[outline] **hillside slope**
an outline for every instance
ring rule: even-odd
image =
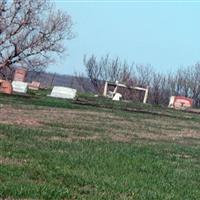
[[[33,93],[28,96],[12,96],[0,95],[0,160],[1,164],[0,173],[0,198],[29,199],[157,199],[197,199],[200,195],[199,185],[200,177],[200,115],[187,113],[149,105],[115,102],[102,98],[95,98],[84,95],[79,96],[75,101],[68,101],[44,96],[49,92],[44,91],[40,93]]]

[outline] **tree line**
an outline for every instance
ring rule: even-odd
[[[161,73],[157,71],[150,65],[145,65],[129,64],[125,61],[121,61],[119,57],[112,58],[108,55],[104,56],[99,59],[96,56],[92,55],[90,57],[84,56],[83,60],[86,72],[86,76],[88,77],[90,81],[92,86],[96,92],[101,93],[104,85],[105,81],[119,81],[124,83],[128,85],[132,85],[144,87],[149,87],[149,98],[148,102],[154,104],[168,105],[170,96],[179,96],[177,95],[193,98],[195,106],[200,107],[200,63],[186,67],[177,69],[174,73]],[[78,80],[81,76],[77,76]],[[141,93],[138,97],[140,98]]]

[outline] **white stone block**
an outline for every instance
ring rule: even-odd
[[[77,91],[76,89],[65,87],[58,86],[54,86],[54,87],[50,95],[48,96],[59,98],[70,99],[74,99],[76,95]]]
[[[23,93],[27,93],[28,85],[28,83],[19,81],[13,81],[12,83],[12,87],[14,92]]]

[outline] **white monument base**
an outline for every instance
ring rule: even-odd
[[[20,81],[13,81],[12,83],[12,87],[14,92],[23,93],[27,93],[28,85],[28,83]]]
[[[77,91],[76,89],[66,87],[54,86],[50,95],[48,96],[53,97],[59,98],[70,99],[74,99],[76,95]]]

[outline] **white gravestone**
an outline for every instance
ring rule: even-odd
[[[112,100],[116,101],[120,101],[121,97],[122,99],[122,94],[118,93],[116,93],[113,98]]]
[[[27,83],[19,81],[13,81],[12,83],[12,87],[14,92],[23,93],[27,93],[28,85]]]
[[[50,95],[49,96],[58,98],[73,99],[75,98],[77,91],[76,89],[66,87],[54,86],[52,91]]]
[[[174,104],[175,96],[171,96],[170,99],[168,107],[173,108],[174,106]]]

